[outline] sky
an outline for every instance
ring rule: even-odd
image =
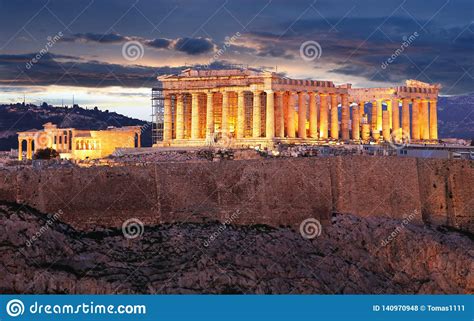
[[[355,87],[382,87],[402,84],[408,78],[442,85],[441,95],[460,95],[474,92],[474,0],[354,0],[350,1],[334,0],[309,1],[297,0],[186,0],[172,1],[150,0],[0,0],[0,104],[24,101],[38,104],[44,101],[54,105],[72,105],[72,97],[80,106],[97,107],[145,120],[150,120],[151,108],[151,88],[156,85],[156,76],[177,73],[186,68],[226,69],[248,67],[279,72],[288,77],[302,79],[329,80],[337,84],[350,83]]]

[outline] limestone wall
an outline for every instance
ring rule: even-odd
[[[474,173],[473,164],[467,161],[427,160],[423,159],[355,156],[350,157],[312,158],[210,162],[159,163],[142,167],[120,167],[74,168],[36,171],[32,170],[0,171],[0,199],[28,204],[44,212],[52,213],[60,210],[64,213],[61,219],[81,229],[87,229],[96,225],[119,226],[128,218],[137,218],[148,224],[182,221],[198,222],[217,219],[238,224],[261,224],[298,226],[302,220],[313,216],[327,223],[332,211],[368,216],[383,216],[401,218],[412,214],[414,223],[428,223],[451,226],[474,233],[473,217]]]

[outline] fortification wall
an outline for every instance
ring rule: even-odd
[[[305,218],[314,217],[327,223],[332,212],[350,213],[363,216],[379,216],[402,218],[412,214],[414,223],[426,223],[449,226],[473,232],[474,196],[474,169],[470,161],[433,160],[402,158],[354,156],[346,157],[259,160],[211,162],[196,162],[162,163],[146,166],[78,168],[53,169],[37,171],[32,169],[0,172],[0,200],[24,203],[48,213],[63,211],[61,220],[81,229],[89,229],[97,225],[119,227],[128,218],[137,218],[147,224],[154,224],[180,221],[199,222],[210,220],[230,221],[235,224],[261,224],[298,226]]]

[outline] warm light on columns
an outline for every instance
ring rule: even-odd
[[[171,99],[171,95],[169,94],[165,94],[164,97],[164,116],[163,141],[165,142],[169,142],[172,138],[172,120]],[[56,148],[60,147],[59,146],[59,136],[56,136]]]
[[[237,130],[236,137],[238,138],[242,138],[244,137],[245,123],[245,92],[243,91],[239,91],[238,94],[237,118]]]
[[[323,139],[327,139],[328,137],[328,109],[327,94],[320,94],[320,138]]]
[[[199,93],[192,93],[192,109],[191,130],[191,139],[198,139],[199,137]]]
[[[273,139],[275,135],[275,115],[274,96],[274,92],[271,90],[267,90],[265,91],[266,95],[266,121],[265,134],[267,139]]]
[[[315,93],[313,92],[309,92],[309,109],[310,117],[309,121],[310,125],[310,137],[313,138],[318,138],[318,134],[317,127],[318,120],[316,101]]]
[[[307,112],[306,99],[306,93],[304,92],[299,92],[298,95],[298,137],[303,139],[307,138],[306,131],[306,116]]]
[[[331,123],[330,125],[331,129],[330,134],[332,139],[337,139],[339,138],[338,107],[338,97],[335,93],[330,95],[331,99]]]

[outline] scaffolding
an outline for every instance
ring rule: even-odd
[[[156,144],[159,142],[163,141],[164,117],[164,100],[163,89],[161,84],[160,84],[152,89],[152,121],[152,144]]]

